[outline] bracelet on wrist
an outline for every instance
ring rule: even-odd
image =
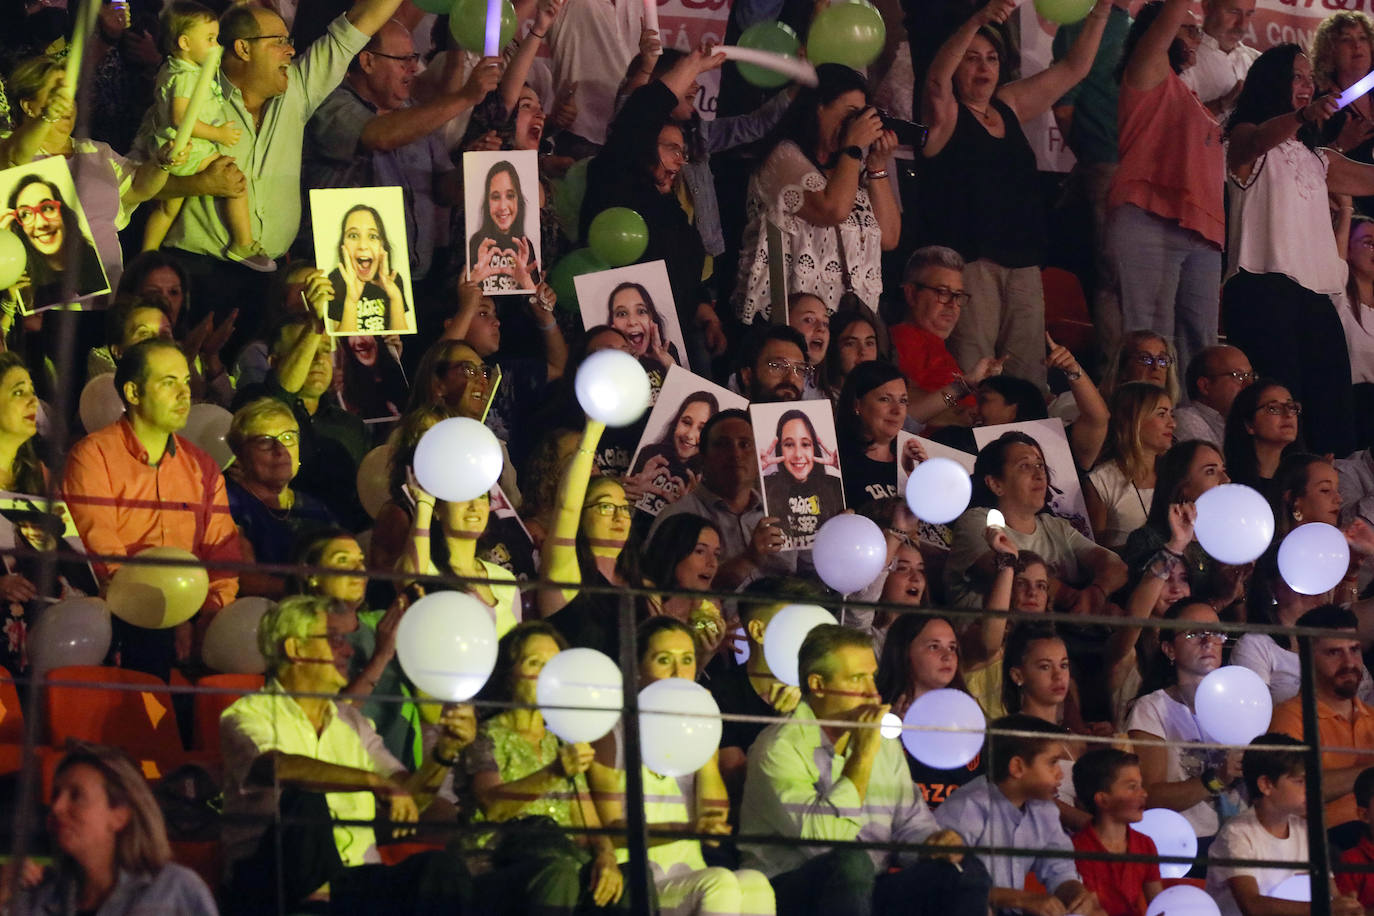
[[[888,170],[884,169],[878,170],[870,170],[867,174],[867,180],[877,180],[886,179],[890,176]]]
[[[531,28],[528,34],[539,39],[543,40],[548,32],[540,33]]]
[[[541,324],[536,326],[539,331],[548,331],[554,329],[557,325],[557,320],[552,320],[545,324]]]
[[[1071,370],[1066,370],[1064,374],[1067,380],[1071,383],[1079,381],[1083,375],[1081,369],[1076,368]]]
[[[994,561],[996,570],[1000,571],[1014,568],[1018,558],[1017,555],[1000,552],[996,552]]]

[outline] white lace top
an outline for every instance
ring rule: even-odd
[[[824,300],[833,314],[844,292],[834,227],[815,226],[798,216],[806,191],[820,192],[826,188],[828,180],[796,144],[786,140],[778,145],[749,183],[747,221],[743,241],[739,280],[735,293],[735,304],[742,323],[753,323],[755,316],[770,317],[770,284],[765,220],[773,221],[782,231],[787,268],[788,293],[809,292]],[[881,267],[881,231],[865,187],[859,186],[850,214],[838,227],[854,292],[876,312],[882,288]]]

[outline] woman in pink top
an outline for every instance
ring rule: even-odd
[[[1137,16],[1123,46],[1119,108],[1120,164],[1108,196],[1107,249],[1118,276],[1123,332],[1148,329],[1175,343],[1181,364],[1186,366],[1194,354],[1217,341],[1218,301],[1225,222],[1222,189],[1224,170],[1220,125],[1178,76],[1193,64],[1200,34],[1190,0],[1167,0],[1145,4]]]

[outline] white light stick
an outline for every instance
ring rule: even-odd
[[[1337,96],[1337,109],[1345,107],[1374,88],[1374,71],[1371,71]]]
[[[659,34],[659,27],[657,0],[644,0],[645,13],[644,18],[644,24],[646,28]],[[661,33],[658,37],[662,38]]]
[[[80,77],[85,47],[95,27],[96,20],[101,6],[101,0],[86,0],[85,4],[81,6],[75,19],[73,34],[65,64],[64,83],[73,99],[76,99],[78,81]]]
[[[500,38],[502,22],[502,0],[487,0],[487,12],[485,28],[484,49],[484,56],[489,58],[497,56],[500,51]]]
[[[810,61],[775,52],[758,49],[727,45],[713,48],[713,53],[722,53],[729,60],[756,65],[785,75],[790,79],[813,88],[819,84],[815,66]]]
[[[171,154],[173,159],[181,152],[190,141],[194,127],[198,121],[201,108],[210,92],[212,81],[218,77],[222,48],[216,44],[211,50],[201,67],[198,77],[175,137]]]
[[[1003,513],[999,510],[995,508],[989,510],[986,519],[986,527],[1005,527],[1005,519]]]

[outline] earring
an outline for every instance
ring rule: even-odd
[[[1295,522],[1300,523],[1303,521],[1303,516],[1300,509],[1294,508],[1292,511],[1292,517]]]

